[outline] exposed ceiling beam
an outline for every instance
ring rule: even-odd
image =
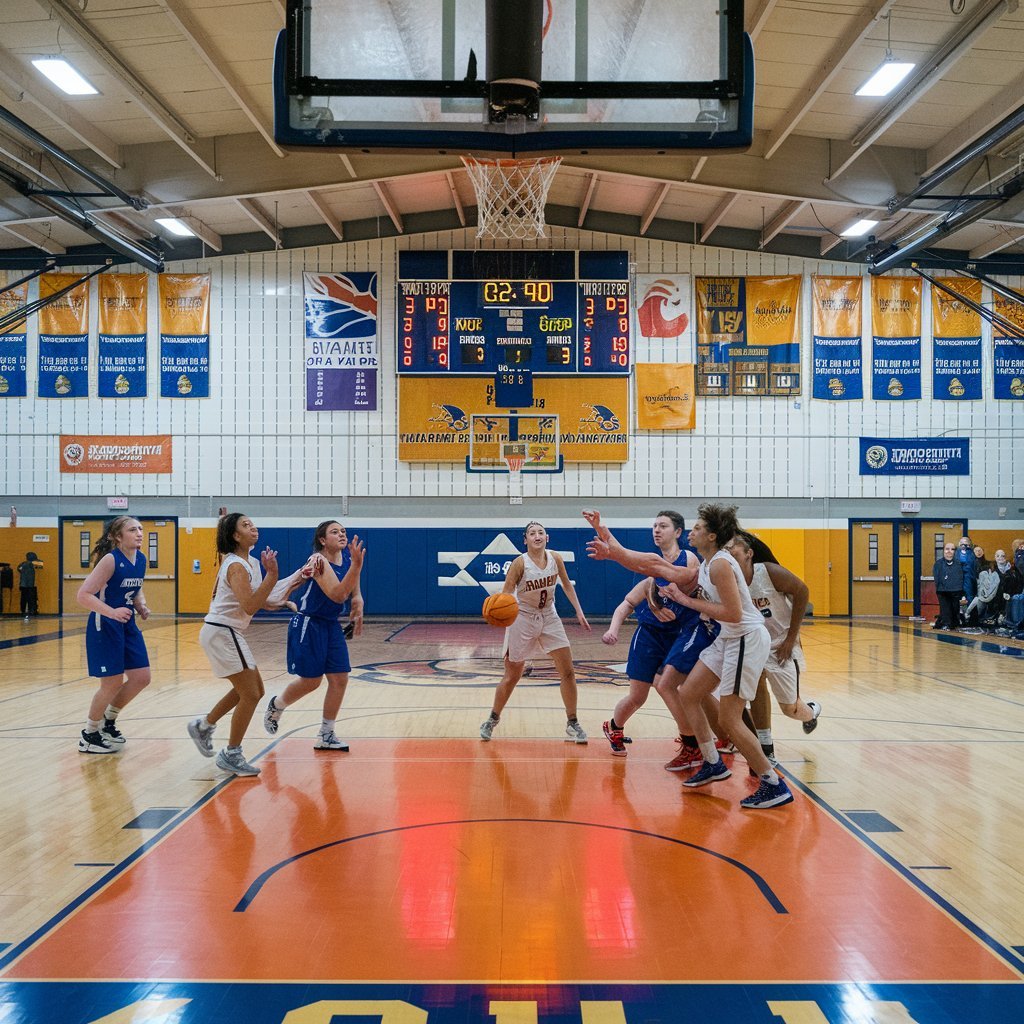
[[[323,196],[312,190],[305,193],[308,200],[334,234],[339,241],[344,241],[343,223],[335,215]]]
[[[1024,230],[1015,231],[1001,226],[992,239],[970,250],[969,258],[973,260],[980,260],[999,252],[1019,242],[1024,240]]]
[[[373,187],[396,229],[400,234],[404,233],[404,229],[401,217],[384,183],[379,181],[372,181]]]
[[[977,139],[984,135],[1021,106],[1021,100],[1024,95],[1024,75],[1020,75],[989,102],[973,112],[955,128],[925,152],[925,166],[921,177],[926,176],[958,154]]]
[[[772,11],[777,4],[778,0],[761,0],[756,4],[750,4],[746,12],[745,21],[745,30],[750,36],[752,41],[756,40],[757,36],[764,27]]]
[[[339,154],[339,155],[342,162],[349,174],[351,178],[355,179],[359,178],[357,172],[348,154]]]
[[[705,243],[712,233],[722,222],[730,210],[741,197],[741,192],[732,192],[727,194],[715,209],[707,220],[701,224],[700,242]]]
[[[202,30],[186,7],[178,0],[161,0],[169,17],[178,29],[186,38],[213,74],[277,156],[284,157],[284,151],[278,146],[263,119],[257,112],[255,101],[244,84],[234,75],[224,69],[229,65],[222,55],[215,53],[207,33]]]
[[[269,217],[255,201],[249,198],[239,197],[235,201],[260,229],[265,232],[275,244],[275,248],[281,248],[281,240],[279,231]]]
[[[588,183],[584,197],[580,205],[580,211],[578,217],[578,227],[582,227],[591,203],[598,179],[598,172],[592,172],[589,176]]]
[[[41,170],[42,157],[39,152],[23,146],[0,133],[0,157],[5,158],[26,172],[33,178],[53,188],[63,188],[65,184],[54,177]]]
[[[59,0],[34,0],[56,21],[79,41],[93,57],[102,63],[105,68],[148,116],[207,173],[214,178],[218,177],[217,171],[196,149],[196,135],[176,115],[172,113],[91,27],[86,20]]]
[[[790,106],[776,123],[767,140],[764,158],[769,159],[789,136],[842,68],[846,57],[860,42],[893,5],[896,0],[875,0],[868,9],[864,11],[854,24],[838,39],[812,79],[803,86]]]
[[[708,159],[706,156],[701,156],[697,161],[689,176],[689,181],[696,181],[706,164]]]
[[[641,219],[640,230],[640,236],[644,236],[664,202],[671,187],[671,182],[665,182],[658,190],[652,199]]]
[[[140,218],[134,218],[125,210],[98,210],[91,210],[89,215],[94,219],[99,219],[106,222],[116,230],[131,237],[148,239],[154,234],[153,229]]]
[[[27,76],[24,68],[7,49],[0,48],[0,83],[24,100],[34,105],[51,119],[59,124],[100,157],[116,169],[124,166],[119,146],[101,131],[87,121],[67,104]]]
[[[967,51],[975,39],[1008,12],[1017,10],[1018,0],[983,0],[943,42],[935,53],[929,56],[907,83],[852,139],[852,150],[826,178],[826,182],[832,182],[863,154],[897,119],[923,95],[941,80],[946,73]]]
[[[174,205],[168,205],[163,207],[150,207],[146,212],[155,218],[165,214],[180,220],[193,231],[196,236],[209,247],[217,252],[223,251],[223,243],[222,236],[203,221],[190,213],[184,208]]]
[[[759,243],[759,248],[764,249],[808,204],[807,200],[795,200],[785,204],[782,208],[762,230]]]
[[[9,224],[5,223],[0,225],[3,229],[20,240],[51,255],[62,255],[66,253],[66,248],[37,229],[24,224]]]
[[[466,216],[464,206],[459,195],[452,172],[446,171],[445,176],[460,223],[464,228],[466,225]]]

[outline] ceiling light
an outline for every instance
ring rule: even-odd
[[[195,232],[183,221],[177,218],[169,217],[167,218],[155,218],[155,222],[172,234],[181,237],[195,237]]]
[[[903,63],[890,60],[886,60],[872,76],[857,90],[855,95],[860,96],[881,97],[887,95],[901,83],[916,65],[912,63]]]
[[[72,95],[95,95],[99,92],[74,68],[64,58],[40,58],[32,60],[32,64],[55,85],[67,94]]]
[[[852,238],[857,237],[862,237],[876,227],[879,221],[870,219],[861,219],[851,225],[846,229],[840,233],[842,237]]]

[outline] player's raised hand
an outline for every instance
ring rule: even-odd
[[[361,568],[365,555],[365,547],[364,543],[360,541],[358,535],[354,535],[348,546],[352,561],[352,565],[356,568]]]
[[[588,523],[595,531],[599,539],[607,541],[610,533],[607,527],[602,524],[600,510],[583,510],[582,515]]]
[[[263,567],[268,575],[272,575],[276,577],[278,574],[277,551],[269,548],[269,545],[263,551],[260,556],[260,560]]]
[[[595,538],[587,543],[587,552],[589,557],[598,560],[607,560],[611,558],[610,545],[605,541],[598,538]]]

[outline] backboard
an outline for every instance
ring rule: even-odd
[[[279,37],[275,65],[275,137],[283,146],[533,155],[559,152],[746,149],[752,138],[753,52],[743,29],[743,0],[288,0],[286,28]]]
[[[467,472],[486,473],[560,473],[564,469],[560,448],[559,418],[557,414],[538,414],[501,411],[487,414],[471,414],[469,452],[466,461]]]

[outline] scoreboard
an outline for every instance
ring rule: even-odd
[[[397,287],[397,370],[399,374],[493,375],[500,367],[529,370],[538,374],[577,374],[628,375],[631,363],[628,252],[458,250],[400,253]]]

